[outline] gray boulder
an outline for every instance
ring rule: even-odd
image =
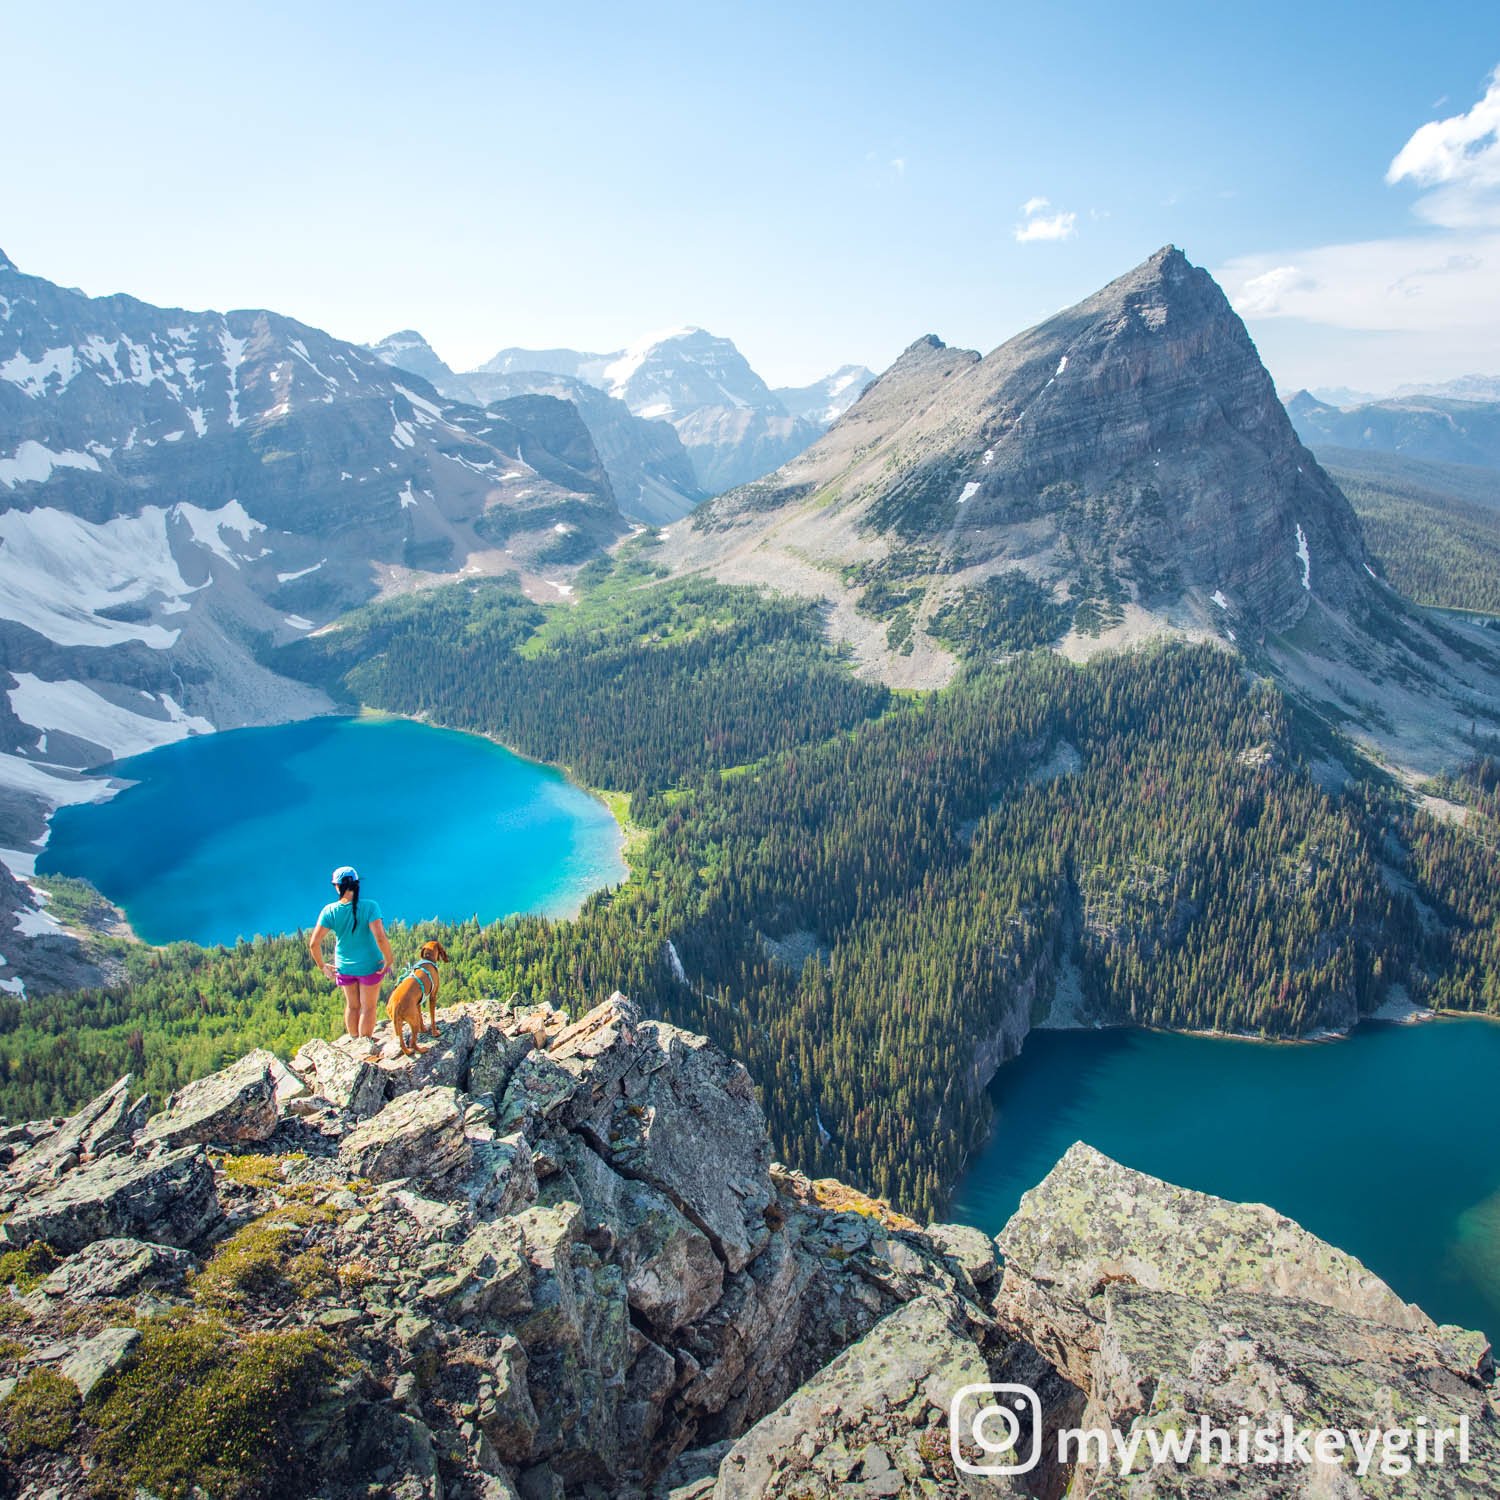
[[[270,1055],[262,1052],[250,1054],[228,1067],[189,1084],[173,1095],[168,1109],[148,1120],[142,1141],[173,1148],[196,1143],[223,1145],[265,1141],[275,1132],[278,1121],[275,1079],[265,1059]]]
[[[107,1328],[84,1343],[59,1363],[58,1372],[76,1385],[83,1399],[87,1399],[99,1381],[127,1362],[141,1339],[141,1331],[132,1327]]]
[[[351,1131],[340,1146],[340,1160],[351,1173],[379,1182],[408,1177],[430,1179],[441,1177],[467,1162],[470,1148],[464,1133],[464,1103],[455,1088],[435,1086],[400,1095],[371,1118]]]
[[[20,1246],[43,1240],[61,1252],[76,1251],[96,1240],[125,1236],[181,1247],[191,1247],[220,1223],[222,1217],[211,1166],[203,1148],[197,1145],[146,1158],[111,1156],[73,1171],[45,1190],[24,1198],[0,1230],[9,1245]]]
[[[923,1232],[925,1237],[935,1245],[947,1259],[963,1270],[976,1287],[984,1286],[993,1280],[999,1269],[995,1243],[988,1235],[970,1226],[956,1224],[936,1223],[928,1226]]]
[[[193,1264],[193,1257],[182,1249],[120,1237],[97,1240],[83,1248],[50,1273],[37,1289],[47,1297],[75,1301],[124,1298],[144,1285],[155,1285],[180,1279]]]
[[[370,1042],[341,1037],[335,1043],[316,1037],[303,1045],[292,1060],[291,1069],[307,1083],[312,1092],[359,1119],[367,1119],[383,1108],[390,1095],[390,1080],[379,1067],[366,1061]]]
[[[1006,1263],[995,1311],[1080,1386],[1086,1386],[1103,1316],[1103,1294],[1111,1284],[1122,1282],[1207,1300],[1231,1292],[1303,1299],[1385,1325],[1432,1333],[1436,1327],[1423,1311],[1406,1303],[1355,1258],[1323,1241],[1266,1205],[1236,1203],[1175,1186],[1122,1166],[1082,1143],[1076,1143],[1037,1187],[1028,1192],[996,1241]]]
[[[303,1080],[281,1059],[266,1049],[255,1049],[246,1056],[246,1063],[253,1061],[262,1063],[271,1076],[275,1094],[275,1100],[278,1111],[284,1111],[293,1100],[307,1097],[310,1092]]]
[[[32,1178],[66,1169],[84,1157],[95,1157],[127,1145],[144,1122],[149,1103],[145,1096],[131,1100],[131,1075],[127,1074],[65,1121],[55,1130],[16,1157],[11,1166],[12,1175],[18,1178]]]

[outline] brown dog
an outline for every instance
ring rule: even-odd
[[[424,1030],[435,1035],[437,1031],[436,1012],[440,980],[437,964],[449,961],[449,955],[441,943],[434,940],[422,944],[420,958],[398,982],[388,1001],[387,1008],[394,1034],[403,1055],[411,1056],[427,1050],[417,1043]],[[422,1004],[424,997],[428,1005],[428,1026],[422,1026]],[[411,1032],[411,1044],[406,1039],[406,1029]]]

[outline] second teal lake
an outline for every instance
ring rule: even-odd
[[[1496,1084],[1500,1077],[1500,1024],[1478,1019],[1444,1019],[1420,1025],[1366,1025],[1344,1040],[1311,1044],[1266,1044],[1134,1030],[1032,1033],[1020,1058],[1002,1066],[991,1088],[995,1114],[991,1139],[973,1161],[946,1216],[995,1233],[1071,1144],[1079,1139],[1132,1168],[1223,1198],[1266,1203],[1360,1260],[1433,1318],[1500,1335],[1500,1154],[1495,1150]]]

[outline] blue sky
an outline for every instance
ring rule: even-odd
[[[847,360],[882,366],[924,332],[985,350],[1172,242],[1222,277],[1283,385],[1346,383],[1370,389],[1500,367],[1500,89],[1484,99],[1500,53],[1500,18],[1493,5],[1113,3],[995,4],[429,4],[181,5],[8,6],[0,20],[9,144],[0,244],[22,268],[98,294],[120,290],[185,307],[269,306],[359,341],[415,326],[459,369],[508,344],[615,348],[654,328],[696,323],[733,338],[772,383],[807,380]],[[1449,121],[1413,146],[1399,181],[1386,174],[1420,126]]]

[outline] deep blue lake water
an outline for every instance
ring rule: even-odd
[[[1265,1202],[1356,1257],[1437,1320],[1477,1328],[1500,1340],[1500,1153],[1495,1146],[1500,1065],[1500,1023],[1446,1018],[1419,1026],[1368,1025],[1346,1040],[1318,1044],[1274,1045],[1126,1030],[1032,1033],[1020,1058],[1002,1067],[991,1089],[996,1111],[992,1137],[966,1174],[947,1216],[994,1233],[1076,1139],[1138,1170],[1230,1199]]]
[[[621,831],[606,807],[554,770],[523,759],[482,738],[394,718],[328,718],[191,738],[109,766],[109,773],[138,783],[107,802],[59,809],[38,869],[85,877],[125,909],[139,937],[155,944],[183,938],[211,944],[310,927],[331,894],[329,874],[337,864],[353,863],[388,920],[497,918],[520,912],[560,915],[573,911],[590,891],[624,878]]]

